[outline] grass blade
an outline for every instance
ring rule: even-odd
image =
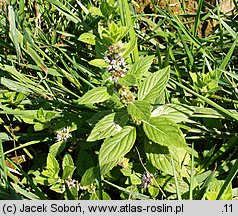
[[[229,185],[236,175],[238,171],[238,159],[236,159],[236,161],[234,165],[232,167],[223,185],[222,186],[216,199],[219,200],[226,189],[228,185]]]
[[[222,107],[216,103],[209,99],[199,94],[180,83],[174,80],[172,80],[172,82],[189,92],[201,99],[208,104],[212,106],[223,113],[229,116],[238,121],[238,116],[236,115],[235,115],[226,109]]]
[[[119,7],[121,18],[121,20],[124,26],[130,27],[129,32],[129,36],[131,41],[137,41],[137,37],[133,25],[134,27],[134,23],[133,23],[130,11],[130,7],[128,1],[126,0],[119,0],[118,3],[119,3]],[[139,58],[138,48],[136,45],[133,51],[133,55],[132,56],[133,62],[137,61]]]

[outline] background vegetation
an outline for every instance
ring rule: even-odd
[[[175,199],[233,199],[238,196],[238,145],[237,130],[238,126],[237,49],[237,4],[234,0],[232,10],[228,11],[221,7],[218,1],[159,1],[95,0],[76,1],[52,0],[0,0],[0,7],[0,174],[0,199]]]

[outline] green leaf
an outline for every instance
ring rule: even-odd
[[[82,34],[81,34],[78,39],[78,40],[88,44],[95,45],[95,40],[96,36],[91,33],[87,32]]]
[[[142,120],[148,121],[150,118],[152,107],[148,102],[142,101],[134,101],[134,102],[129,104],[127,107],[128,113],[132,116],[137,118],[135,119]]]
[[[77,157],[76,163],[77,171],[80,176],[84,176],[83,175],[87,169],[91,168],[89,167],[94,167],[94,164],[93,159],[89,153],[85,151],[81,150],[80,150]]]
[[[90,196],[89,200],[100,200],[100,193],[98,190]],[[111,200],[110,196],[106,193],[107,192],[102,191],[102,200]]]
[[[0,179],[5,181],[7,180],[7,176],[8,170],[7,168],[4,154],[2,142],[2,138],[0,136],[0,165],[1,163],[0,167],[1,167],[0,172],[1,176]]]
[[[3,85],[11,90],[13,90],[17,92],[21,92],[30,93],[33,92],[23,84],[19,82],[13,81],[13,80],[2,77],[0,79],[0,84]]]
[[[113,12],[116,8],[116,7],[108,3],[109,2],[111,1],[106,1],[104,0],[100,2],[100,9],[102,13],[105,17],[109,17]]]
[[[211,183],[210,183],[206,192],[204,195],[204,198],[208,200],[216,200],[220,190],[221,190],[222,186],[223,185],[225,181],[223,180],[217,180],[215,177]],[[232,185],[233,184],[229,183],[223,193],[221,197],[218,198],[221,200],[232,200]]]
[[[106,68],[110,65],[107,63],[106,63],[104,59],[94,59],[88,62],[90,65],[91,65],[102,68]]]
[[[46,168],[51,176],[54,177],[54,176],[58,176],[58,174],[60,170],[59,164],[55,157],[51,154],[49,153],[47,157],[47,164]]]
[[[125,126],[122,130],[114,136],[112,137],[107,138],[103,143],[99,152],[99,165],[101,166],[109,162],[117,160],[119,158],[123,158],[126,153],[128,153],[133,146],[136,139],[136,129],[133,127],[129,126]]]
[[[21,54],[21,53],[19,41],[17,36],[16,19],[14,10],[12,6],[13,5],[8,5],[8,14],[10,27],[9,31],[10,35],[15,47],[18,59],[19,61]]]
[[[72,155],[66,154],[65,155],[63,159],[62,165],[63,171],[62,179],[67,179],[68,177],[72,178],[74,171],[76,167],[75,168],[73,160],[71,156]]]
[[[90,119],[86,120],[86,121],[90,126],[94,127],[100,120],[106,116],[111,113],[111,110],[105,110],[98,112],[91,117]]]
[[[65,166],[70,166],[74,167],[74,163],[71,155],[67,153],[66,153],[63,159],[62,165],[63,169]]]
[[[162,116],[160,117],[165,117],[172,120],[177,123],[179,123],[185,121],[193,114],[194,110],[194,108],[187,106],[186,106],[182,104],[168,104],[160,106],[159,106],[152,111],[151,116],[151,117]]]
[[[92,103],[92,104],[96,103],[103,102],[109,99],[111,96],[108,92],[106,87],[97,87],[99,88],[94,88],[90,90],[81,97],[78,101],[79,104],[85,104]]]
[[[89,12],[92,14],[90,15],[99,16],[103,17],[103,15],[100,9],[96,7],[91,6],[89,9]]]
[[[109,162],[107,162],[102,165],[100,165],[100,172],[102,176],[109,172],[109,171],[113,169],[113,167],[117,166],[116,165],[122,161],[122,158],[116,158],[114,159]]]
[[[166,146],[171,147],[180,147],[185,148],[187,147],[183,134],[179,128],[176,123],[175,124],[172,120],[162,117],[153,117],[147,122],[146,120],[143,124],[143,127],[144,131],[149,139],[156,143]]]
[[[136,78],[135,76],[130,74],[127,74],[123,77],[118,79],[118,83],[122,86],[132,86],[136,85],[137,81],[136,82]]]
[[[60,141],[56,143],[51,146],[50,145],[49,153],[55,157],[61,153],[65,148],[66,146],[66,142],[62,141]]]
[[[229,33],[233,38],[233,39],[237,40],[237,33],[232,29],[230,25],[229,25],[220,17],[216,19],[220,20],[218,21],[221,21],[221,23],[224,27]]]
[[[228,116],[237,120],[238,122],[238,118],[237,113],[234,113],[226,109],[209,99],[197,93],[189,88],[178,82],[174,80],[172,80],[173,83],[191,93],[202,100],[215,108],[222,113]]]
[[[219,67],[220,70],[225,70],[225,69],[229,62],[232,56],[236,46],[237,46],[237,40],[238,40],[237,36],[235,36],[235,40],[234,43],[233,43],[225,57]]]
[[[222,185],[220,190],[216,198],[217,199],[222,199],[222,195],[223,196],[225,195],[227,190],[228,190],[228,185],[230,188],[232,180],[237,176],[238,168],[238,159],[236,159],[234,164],[229,172],[229,173],[226,178],[226,179]]]
[[[39,198],[36,194],[24,189],[17,184],[13,183],[11,183],[12,186],[17,194],[20,194],[27,198],[31,200],[40,200],[40,196]]]
[[[54,5],[56,9],[70,20],[75,23],[81,22],[80,21],[79,17],[74,14],[71,10],[67,8],[64,4],[57,0],[46,0],[50,3]]]
[[[165,177],[164,177],[160,175],[160,176],[156,178],[156,180],[158,183],[158,185],[163,185],[163,189],[168,192],[173,194],[177,193],[176,185],[175,182],[175,178],[168,175]],[[189,190],[189,186],[187,182],[186,182],[181,178],[180,177],[177,181],[179,190],[181,194],[184,194],[188,192]]]
[[[48,69],[44,63],[43,59],[38,54],[35,50],[38,50],[38,52],[43,52],[40,49],[30,42],[29,41],[25,41],[25,38],[18,29],[16,33],[17,36],[22,49],[23,49],[25,53],[29,55],[34,61],[38,67],[42,69],[46,74],[48,73]]]
[[[177,175],[184,177],[188,177],[186,170],[184,165],[188,165],[184,163],[188,163],[190,158],[186,157],[187,153],[185,149],[181,148],[178,148],[172,149],[165,146],[162,146],[147,139],[145,139],[144,143],[145,151],[148,161],[156,168],[166,174],[173,176],[174,174],[172,165],[171,156],[173,157],[174,165],[176,172]]]
[[[86,186],[90,185],[98,175],[98,171],[97,167],[91,167],[85,171],[84,175],[83,175],[80,183],[82,184],[80,185]]]
[[[44,122],[42,121],[45,121],[45,113],[43,108],[41,107],[37,112],[37,117],[40,121]]]
[[[159,96],[160,95],[162,94],[166,87],[166,85],[169,79],[170,68],[168,67],[158,71],[157,72],[152,74],[145,79],[142,84],[139,88],[138,93],[138,100],[142,100],[147,101],[150,103],[154,103]]]
[[[122,159],[123,158],[118,158],[116,159],[111,161],[103,164],[104,165],[100,165],[100,172],[99,171],[99,167],[91,167],[87,169],[83,175],[81,180],[81,184],[84,186],[88,186],[93,183],[93,181],[97,178],[99,178],[99,173],[103,176],[104,175],[120,162]]]
[[[117,133],[121,131],[128,121],[128,115],[124,112],[119,112],[117,113],[112,113],[106,116],[99,121],[95,126],[87,139],[88,142],[90,142],[106,138],[113,136]]]
[[[128,72],[126,73],[131,74],[135,76],[139,79],[141,77],[147,72],[151,65],[153,61],[154,57],[155,56],[148,56],[144,57],[135,62]]]
[[[130,40],[125,46],[125,50],[123,51],[122,56],[123,57],[125,58],[129,56],[132,51],[136,48],[137,44],[137,39],[135,38],[134,40]]]
[[[159,194],[160,190],[157,185],[151,185],[148,187],[148,191],[150,195],[154,198]]]

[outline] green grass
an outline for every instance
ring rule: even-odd
[[[21,1],[8,1],[6,7],[0,10],[0,192],[0,199],[128,199],[209,200],[232,199],[238,196],[237,160],[238,118],[237,33],[237,11],[227,14],[221,11],[218,4],[197,0],[198,10],[187,12],[185,0],[176,14],[173,7],[168,5],[163,8],[154,1],[142,13],[137,13],[138,1],[120,0],[93,0],[77,1],[51,0]],[[118,64],[116,69],[112,59]],[[207,23],[213,27],[206,28]]]

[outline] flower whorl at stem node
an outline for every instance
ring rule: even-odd
[[[134,95],[130,90],[129,87],[121,87],[119,90],[120,98],[121,102],[126,105],[128,105],[130,103],[134,102],[136,97]]]
[[[147,172],[143,174],[141,178],[142,183],[141,184],[143,188],[148,188],[153,181],[154,179],[154,175],[148,172]]]
[[[119,53],[120,45],[118,45],[120,44],[110,45],[107,51],[105,57],[104,55],[104,60],[109,64],[111,64],[107,67],[106,71],[110,73],[111,75],[111,80],[115,82],[113,83],[117,83],[118,79],[124,76],[127,70],[126,67],[126,63],[124,58],[122,58],[122,54],[120,51]]]

